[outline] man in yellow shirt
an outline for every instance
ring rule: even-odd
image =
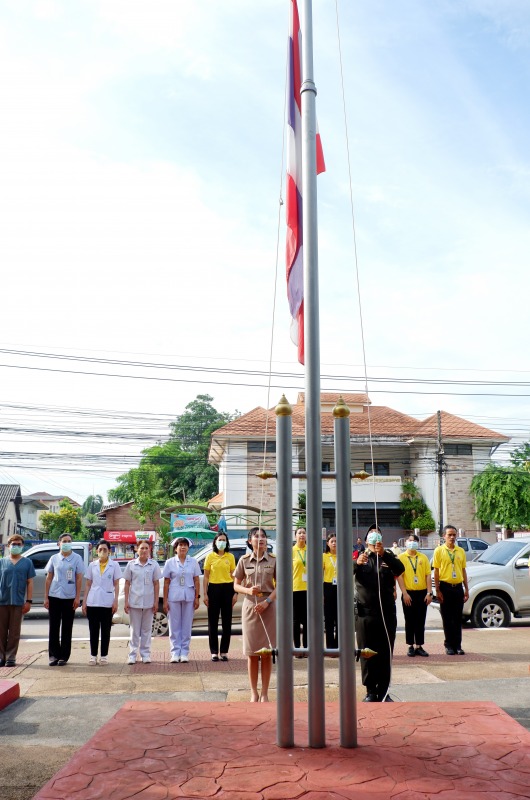
[[[428,657],[428,653],[423,649],[427,608],[432,599],[431,584],[431,569],[429,561],[425,554],[417,551],[419,538],[412,534],[405,544],[406,550],[398,557],[405,567],[403,578],[405,589],[402,593],[402,602],[404,615],[406,643],[409,645],[407,655],[411,657],[417,656]]]
[[[435,549],[433,557],[434,577],[437,597],[439,601],[445,637],[444,643],[447,655],[466,655],[461,646],[462,638],[462,620],[463,606],[469,596],[466,566],[466,558],[465,551],[456,545],[457,531],[453,525],[446,525],[444,529],[444,537],[445,543]]]

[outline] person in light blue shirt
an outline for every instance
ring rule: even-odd
[[[0,559],[0,667],[16,667],[16,657],[18,649],[23,615],[31,609],[33,588],[33,579],[36,573],[32,560],[22,557],[24,539],[18,534],[14,534],[9,538],[7,543],[9,554]]]
[[[188,662],[193,618],[194,612],[199,606],[200,590],[199,578],[201,574],[200,567],[197,560],[187,554],[191,543],[186,537],[180,537],[174,543],[174,557],[167,560],[163,570],[164,584],[163,607],[166,614],[168,614],[171,652],[171,663]]]
[[[49,666],[65,666],[70,658],[73,623],[76,609],[79,607],[84,567],[83,561],[79,555],[72,552],[72,536],[68,533],[64,533],[58,538],[59,552],[51,557],[45,569],[46,575],[44,598],[44,606],[49,612]]]
[[[125,601],[124,610],[129,616],[131,635],[130,639],[128,665],[136,664],[138,651],[143,663],[151,663],[151,644],[153,615],[158,611],[159,595],[159,584],[162,573],[158,563],[150,557],[150,544],[146,541],[140,541],[137,547],[137,558],[126,566],[124,575],[125,583]]]

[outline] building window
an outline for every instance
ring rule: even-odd
[[[390,474],[389,462],[374,462],[373,467],[375,476],[389,476]],[[364,471],[371,475],[372,473],[372,462],[364,462]]]
[[[265,449],[265,441],[248,441],[247,444],[247,453],[263,453]],[[276,453],[276,441],[268,441],[266,444],[266,453]]]
[[[329,462],[322,462],[322,472],[331,472],[331,463]]]
[[[444,444],[444,454],[451,456],[472,456],[472,444]]]

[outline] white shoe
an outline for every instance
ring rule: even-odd
[[[90,666],[94,666],[97,665],[97,657],[95,656],[90,656],[89,660],[89,664]]]
[[[181,663],[188,663],[189,661],[189,657],[186,655],[183,656],[182,655],[180,659]]]
[[[127,663],[128,665],[132,665],[136,664],[137,659],[136,656],[132,655],[130,655]]]
[[[101,665],[105,666],[109,664],[109,660],[107,656],[102,656],[100,659],[100,665]]]
[[[142,660],[143,663],[147,664],[151,663],[151,659],[150,657],[146,657],[142,659]]]
[[[171,663],[179,663],[181,659],[180,658],[179,656],[175,656],[175,655],[171,657],[170,662]]]

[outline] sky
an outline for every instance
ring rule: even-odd
[[[119,474],[137,463],[141,450],[167,434],[168,424],[199,394],[209,393],[218,410],[246,412],[257,406],[274,406],[284,391],[292,403],[305,384],[290,338],[284,262],[284,107],[289,0],[0,0],[0,260],[3,282],[0,322],[0,482],[20,483],[24,494],[41,490],[82,499],[93,492],[105,495]],[[366,372],[370,400],[424,419],[441,408],[513,437],[515,443],[530,438],[528,328],[530,220],[530,5],[524,0],[313,0],[314,56],[318,119],[327,168],[318,180],[319,256],[322,390],[364,392]]]

